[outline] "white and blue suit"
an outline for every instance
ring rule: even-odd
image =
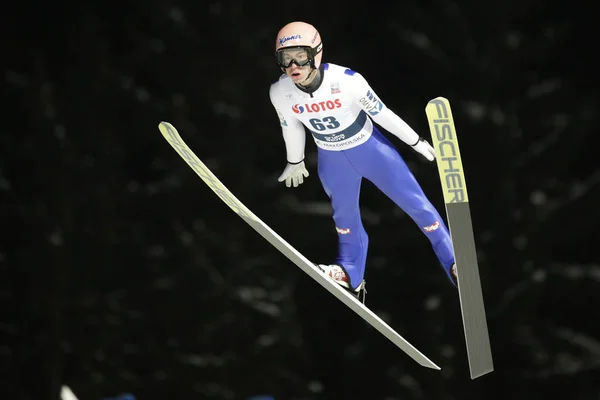
[[[338,254],[334,263],[343,267],[349,277],[351,289],[358,287],[364,278],[369,242],[369,238],[362,224],[359,203],[361,183],[363,178],[370,181],[411,217],[431,243],[434,252],[452,282],[451,268],[455,261],[449,232],[439,213],[428,199],[403,159],[391,142],[378,130],[373,121],[409,145],[416,144],[420,136],[397,115],[385,106],[361,74],[344,67],[329,63],[321,67],[321,82],[317,89],[309,93],[299,89],[286,74],[270,87],[270,99],[279,117],[289,163],[298,163],[304,159],[305,142],[306,138],[305,127],[310,131],[318,149],[318,173],[324,189],[331,201],[334,221],[338,237]]]

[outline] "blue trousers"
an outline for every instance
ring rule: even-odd
[[[352,288],[358,287],[364,277],[369,241],[368,236],[362,224],[359,206],[359,198],[362,179],[367,179],[386,195],[410,217],[430,241],[434,252],[449,278],[453,282],[450,271],[455,259],[450,236],[447,228],[439,213],[427,198],[414,176],[393,144],[374,127],[373,133],[367,142],[351,149],[339,151],[329,151],[318,148],[318,174],[324,189],[331,201],[333,212],[333,217],[338,235],[338,255],[334,263],[341,265],[347,273]]]

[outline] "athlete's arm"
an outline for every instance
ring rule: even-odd
[[[358,73],[352,74],[353,84],[352,88],[355,100],[360,106],[372,119],[376,123],[392,134],[396,136],[430,161],[435,160],[435,152],[431,145],[424,139],[419,136],[409,125],[396,114],[384,105],[363,76]]]
[[[356,71],[352,76],[352,90],[354,94],[355,100],[361,107],[372,119],[372,120],[385,129],[396,136],[405,143],[412,146],[416,145],[419,140],[419,135],[402,119],[385,105],[370,86],[364,77]]]
[[[286,149],[288,163],[293,164],[297,164],[304,160],[305,145],[306,137],[304,126],[300,121],[288,112],[278,99],[275,87],[272,84],[270,91],[270,96],[271,102],[279,118]]]

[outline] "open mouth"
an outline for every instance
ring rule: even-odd
[[[299,77],[301,75],[300,72],[295,72],[290,75],[293,77]]]

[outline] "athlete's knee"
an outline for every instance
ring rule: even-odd
[[[333,197],[331,202],[333,213],[334,219],[339,220],[351,221],[353,222],[360,219],[360,213],[359,208],[357,204],[353,204],[347,201],[338,201]]]
[[[445,227],[444,223],[441,219],[440,214],[433,208],[429,208],[425,207],[415,211],[410,214],[411,219],[418,225],[422,232],[429,236],[439,234],[439,232],[445,231]]]
[[[403,210],[410,216],[414,219],[420,221],[426,221],[432,218],[437,218],[438,214],[431,202],[426,198],[424,194],[415,194],[412,198],[410,202],[406,202],[404,205]]]

